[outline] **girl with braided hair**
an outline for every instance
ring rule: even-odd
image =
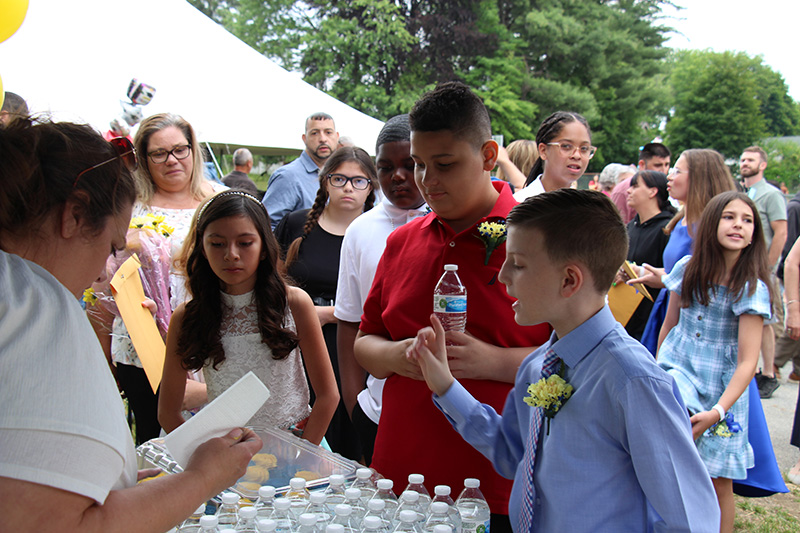
[[[566,111],[557,111],[546,118],[539,127],[535,139],[538,155],[529,173],[524,187],[514,194],[514,198],[520,202],[529,197],[542,193],[570,186],[584,174],[590,160],[596,152],[596,148],[591,145],[591,131],[587,120],[578,113]]]
[[[282,219],[276,228],[275,234],[284,255],[284,271],[295,284],[307,292],[314,302],[338,383],[341,388],[338,366],[337,344],[337,322],[333,314],[338,276],[340,253],[345,231],[352,221],[363,212],[372,208],[374,201],[374,188],[377,181],[376,169],[370,157],[363,149],[355,147],[344,147],[337,150],[328,158],[320,171],[319,188],[314,203],[310,209],[294,211]],[[332,450],[354,460],[361,459],[360,444],[343,403],[341,401],[325,438]]]

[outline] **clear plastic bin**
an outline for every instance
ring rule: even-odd
[[[252,427],[263,441],[262,450],[251,460],[247,474],[229,489],[250,500],[255,500],[258,495],[258,488],[263,485],[273,485],[279,495],[289,490],[289,480],[293,477],[305,477],[310,490],[326,486],[330,474],[342,474],[347,480],[355,478],[355,471],[361,464],[324,449],[285,431],[274,428]],[[141,468],[158,467],[170,474],[182,471],[181,467],[171,458],[162,438],[157,438],[146,442],[137,448]]]

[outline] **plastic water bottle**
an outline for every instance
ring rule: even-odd
[[[462,521],[462,532],[467,533],[475,532],[482,533],[489,531],[490,517],[490,508],[479,488],[480,486],[480,480],[473,478],[467,478],[464,482],[465,487],[456,501],[456,506],[460,513]]]
[[[386,500],[373,498],[367,502],[367,511],[363,520],[362,521],[362,529],[364,529],[364,521],[370,517],[376,517],[384,523],[384,527],[390,530],[394,527],[393,517],[394,515],[394,511],[390,512],[386,509]]]
[[[277,523],[276,533],[294,533],[297,526],[296,520],[290,509],[291,509],[291,502],[286,498],[277,498],[274,503],[275,510],[270,518]]]
[[[317,515],[310,513],[302,513],[300,516],[298,521],[299,525],[296,533],[316,533],[317,529]]]
[[[421,507],[419,493],[412,490],[407,490],[402,493],[400,497],[399,504],[394,517],[395,522],[400,522],[402,513],[405,511],[413,511],[416,515],[417,524],[420,529],[424,526],[426,514],[426,510]]]
[[[300,514],[302,514],[309,503],[310,494],[306,487],[306,481],[304,478],[296,477],[290,479],[290,489],[285,496],[291,503],[291,510],[294,515],[295,519],[298,519]]]
[[[448,513],[448,505],[444,502],[432,502],[430,508],[430,514],[423,527],[423,531],[433,533],[435,526],[442,524],[448,526],[452,531],[455,527]]]
[[[260,533],[272,533],[276,531],[277,527],[277,522],[274,520],[266,518],[262,519],[258,519],[257,524],[257,531]]]
[[[205,515],[200,518],[200,531],[203,533],[219,533],[218,524],[218,520],[217,516],[213,515]]]
[[[358,533],[360,530],[360,524],[356,521],[352,515],[352,507],[347,504],[339,504],[334,507],[335,515],[331,524],[337,524],[343,526],[345,533]]]
[[[332,519],[332,512],[330,508],[326,503],[327,497],[323,492],[312,492],[310,495],[310,502],[304,512],[316,516],[316,530],[323,532]]]
[[[398,499],[393,490],[393,481],[388,479],[380,479],[376,481],[377,490],[370,501],[377,500],[381,500],[385,502],[384,515],[388,517],[393,517],[399,504]],[[367,509],[369,510],[369,503],[368,501]]]
[[[236,493],[230,492],[226,492],[221,495],[222,503],[218,509],[216,515],[218,522],[219,529],[231,528],[235,528],[238,521],[239,501],[240,497]]]
[[[363,503],[363,493],[361,489],[353,488],[348,488],[345,492],[345,503],[351,507],[352,511],[352,515],[356,522],[360,528],[360,523],[366,513],[366,509]]]
[[[235,530],[241,533],[257,533],[256,525],[257,515],[257,511],[255,507],[251,506],[248,506],[239,508],[239,518]]]
[[[409,510],[400,511],[398,525],[395,527],[394,532],[403,533],[422,533],[418,522],[416,512]]]
[[[344,533],[345,529],[341,524],[329,524],[326,528],[325,533]]]
[[[274,510],[274,502],[276,490],[274,486],[260,486],[258,493],[258,498],[254,505],[257,512],[257,519],[268,518]]]
[[[329,476],[329,484],[324,492],[327,497],[326,503],[332,508],[334,506],[341,503],[345,503],[345,479],[343,475],[339,474],[333,474]]]
[[[362,533],[389,533],[390,531],[388,523],[384,521],[381,517],[377,516],[366,516],[363,521],[361,529]]]
[[[454,531],[450,526],[441,524],[437,524],[433,529],[433,533],[453,533]]]
[[[445,331],[465,331],[467,316],[467,291],[457,273],[458,265],[446,264],[444,272],[435,287],[433,295],[433,310],[443,327]]]
[[[359,468],[356,472],[356,477],[350,487],[351,488],[357,488],[361,490],[361,494],[362,504],[366,504],[367,501],[372,498],[377,489],[376,485],[372,478],[373,472],[370,468]]]
[[[184,521],[177,529],[177,533],[196,533],[200,531],[200,518],[205,515],[206,505],[204,504],[197,508],[197,510]]]
[[[423,510],[426,512],[431,502],[431,496],[424,484],[425,479],[423,474],[409,474],[408,479],[409,483],[405,490],[408,491],[416,491],[419,495],[419,503]]]
[[[450,517],[453,524],[454,533],[461,533],[462,526],[460,513],[456,507],[455,503],[451,496],[451,488],[446,485],[437,485],[434,489],[434,497],[431,503],[438,502],[445,502],[448,506],[448,514]]]

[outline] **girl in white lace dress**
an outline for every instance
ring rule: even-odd
[[[208,396],[211,401],[249,371],[253,371],[270,389],[271,397],[248,424],[289,429],[303,428],[303,437],[317,445],[322,440],[339,400],[335,379],[313,302],[304,291],[287,285],[277,270],[278,245],[270,229],[267,212],[258,199],[241,191],[225,191],[209,199],[200,209],[181,256],[187,277],[192,300],[178,307],[172,315],[167,338],[167,350],[158,406],[159,422],[168,433],[182,423],[181,408],[184,392],[186,370],[202,369],[208,388]],[[303,362],[316,396],[313,408],[309,406],[309,391]]]

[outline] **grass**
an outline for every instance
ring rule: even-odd
[[[800,532],[800,489],[793,485],[789,484],[790,492],[786,494],[778,494],[765,498],[748,498],[736,497],[736,517],[733,531],[743,533],[789,533]]]

